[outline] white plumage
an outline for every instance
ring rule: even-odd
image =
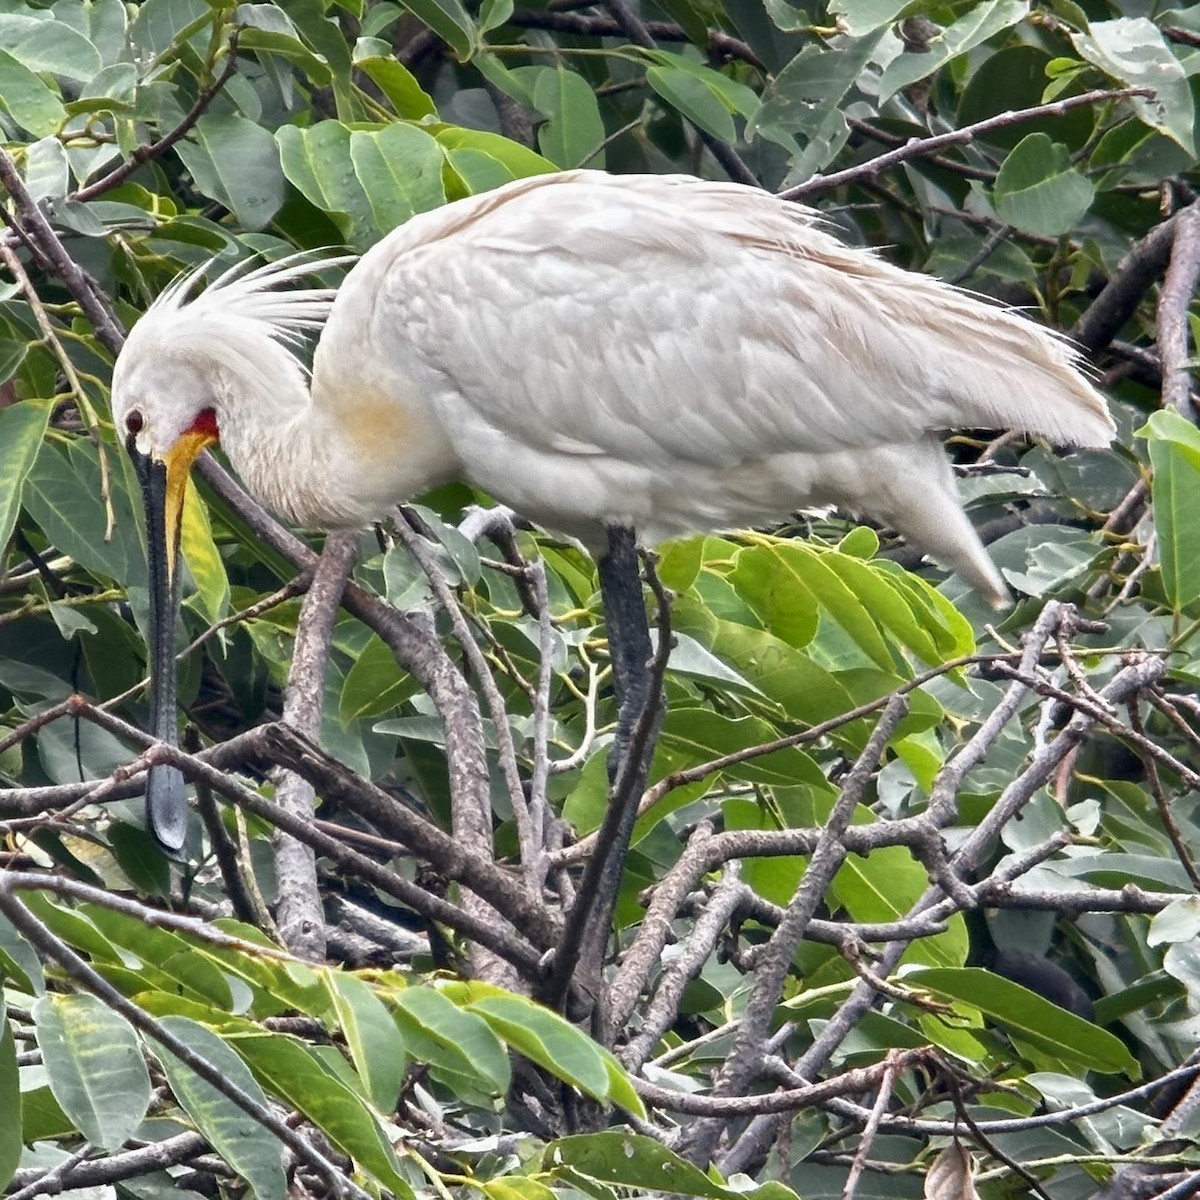
[[[1006,590],[963,512],[938,434],[953,427],[1014,428],[1075,446],[1105,446],[1115,430],[1101,397],[1085,378],[1069,345],[1033,322],[929,277],[903,271],[826,233],[816,213],[753,189],[680,177],[625,176],[579,171],[522,180],[411,219],[362,257],[339,290],[273,291],[310,265],[295,261],[225,278],[190,300],[192,280],[168,290],[134,329],[113,375],[114,419],[143,453],[163,458],[210,408],[227,455],[251,491],[293,521],[324,527],[363,523],[438,483],[464,477],[532,519],[600,547],[602,523],[631,524],[648,544],[686,532],[743,527],[782,518],[795,508],[832,503],[892,524],[996,601]],[[309,384],[290,344],[327,315]]]

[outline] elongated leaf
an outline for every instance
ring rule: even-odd
[[[127,1020],[90,995],[47,995],[36,1001],[33,1011],[37,1039],[54,1097],[89,1142],[109,1150],[117,1150],[142,1121],[150,1101],[150,1081],[136,1034]]]
[[[405,1047],[397,1026],[382,1003],[361,979],[343,972],[328,972],[326,980],[352,1060],[375,1106],[386,1114],[394,1110],[404,1077],[406,1064]]]
[[[233,997],[226,976],[183,937],[172,931],[151,926],[133,916],[118,912],[101,905],[83,905],[79,910],[79,915],[88,917],[113,945],[121,947],[139,958],[147,975],[158,986],[203,1000],[227,1010],[233,1007]]]
[[[542,1158],[548,1167],[568,1166],[588,1177],[606,1183],[658,1194],[668,1193],[728,1200],[738,1197],[752,1197],[756,1200],[796,1200],[796,1194],[788,1187],[774,1182],[742,1190],[727,1187],[651,1138],[625,1132],[606,1132],[560,1138],[546,1147]]]
[[[562,67],[544,69],[537,77],[533,92],[533,104],[547,119],[538,132],[538,145],[543,154],[561,168],[572,168],[586,164],[600,169],[604,166],[602,157],[592,158],[605,138],[605,129],[594,91],[582,75]]]
[[[382,91],[399,117],[411,120],[419,120],[425,117],[438,115],[433,101],[409,70],[393,58],[391,47],[387,42],[377,38],[363,37],[357,41],[354,52],[354,65],[365,73]]]
[[[0,411],[0,546],[6,545],[12,533],[19,510],[25,481],[36,460],[48,422],[50,405],[37,401],[27,401]]]
[[[737,131],[729,110],[716,91],[693,73],[675,66],[669,67],[657,65],[649,68],[646,73],[647,82],[660,97],[703,131],[722,141],[732,142],[736,139]]]
[[[1140,1067],[1120,1039],[1013,982],[981,968],[928,968],[911,972],[904,977],[906,984],[921,987],[947,999],[965,1002],[1014,1034],[1058,1057],[1104,1072],[1120,1072],[1131,1078],[1140,1077]]]
[[[284,188],[277,147],[270,133],[258,124],[240,116],[207,114],[197,122],[192,136],[177,146],[179,156],[192,174],[199,190],[231,210],[240,224],[251,229],[260,229],[270,221],[283,202]]]
[[[41,995],[45,987],[44,972],[36,951],[3,914],[0,914],[0,972],[23,991],[33,995]]]
[[[201,501],[193,481],[189,479],[186,486],[185,501],[181,525],[180,551],[197,590],[192,602],[210,622],[215,623],[225,616],[229,610],[230,591],[226,567],[214,541],[206,507]]]
[[[331,1142],[404,1200],[412,1200],[413,1192],[401,1175],[395,1153],[363,1100],[342,1080],[328,1070],[319,1056],[298,1040],[282,1035],[239,1036],[236,1043],[239,1051],[263,1083],[300,1111],[328,1136]]]
[[[24,1125],[19,1071],[14,1038],[2,997],[0,997],[0,1111],[5,1112],[5,1119],[0,1122],[0,1189],[7,1187],[19,1164],[22,1154],[22,1137]]]
[[[478,39],[478,34],[474,23],[459,0],[406,0],[405,5],[416,17],[436,33],[461,59],[469,58]]]
[[[608,1070],[599,1049],[592,1040],[553,1012],[523,997],[494,995],[472,1003],[469,1011],[479,1014],[500,1037],[531,1060],[597,1100],[607,1100],[609,1079]]]
[[[287,1190],[282,1161],[282,1146],[272,1134],[223,1094],[164,1049],[159,1056],[172,1091],[197,1128],[212,1145],[249,1184],[258,1200],[285,1200]],[[216,1035],[197,1023],[183,1017],[166,1017],[161,1020],[164,1027],[221,1072],[223,1076],[265,1107],[267,1099],[245,1063]]]
[[[1159,411],[1137,433],[1147,438],[1154,474],[1152,486],[1153,512],[1165,594],[1177,612],[1200,600],[1200,434],[1190,422],[1174,411]]]
[[[435,1070],[442,1069],[478,1080],[480,1087],[502,1094],[507,1088],[512,1074],[508,1057],[496,1036],[480,1016],[462,1009],[431,987],[413,987],[396,994],[397,1017],[411,1051],[419,1059],[424,1058]]]

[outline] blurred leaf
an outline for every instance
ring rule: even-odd
[[[35,73],[8,52],[0,50],[0,104],[17,123],[36,136],[41,137],[56,133],[66,118],[66,113],[58,94],[50,89]]]
[[[23,1150],[22,1141],[24,1124],[20,1083],[20,1074],[12,1030],[2,997],[0,997],[0,1105],[7,1117],[0,1125],[0,1188],[6,1188],[19,1166]]]
[[[249,1184],[258,1200],[286,1200],[287,1189],[282,1160],[283,1148],[274,1135],[215,1088],[165,1050],[159,1050],[159,1057],[172,1091],[197,1128],[213,1147]],[[244,1063],[217,1035],[185,1017],[161,1017],[162,1026],[219,1071],[224,1077],[265,1107],[268,1100]]]
[[[1153,511],[1164,590],[1171,607],[1177,611],[1187,608],[1200,598],[1200,434],[1192,424],[1176,412],[1165,410],[1154,413],[1137,435],[1146,437],[1154,473],[1152,485]]]
[[[1145,17],[1138,16],[1091,22],[1087,30],[1071,35],[1074,45],[1083,58],[1127,86],[1149,88],[1156,94],[1150,98],[1133,98],[1130,102],[1144,123],[1175,140],[1190,156],[1196,153],[1194,130],[1195,118],[1193,99],[1184,68],[1155,24]]]
[[[914,82],[927,78],[952,59],[971,50],[1003,30],[1015,25],[1029,13],[1028,0],[985,0],[969,7],[961,17],[943,29],[931,39],[925,52],[908,52],[893,59],[886,68],[880,80],[878,101],[880,106],[903,88]]]
[[[48,1079],[55,1098],[89,1143],[113,1151],[119,1149],[142,1121],[150,1101],[150,1082],[136,1034],[126,1019],[89,994],[43,996],[35,1003],[33,1011],[36,1033]]]
[[[50,414],[50,404],[38,401],[26,401],[0,411],[0,546],[6,545],[12,533],[20,507],[24,484],[38,456]]]
[[[921,968],[904,975],[905,984],[930,990],[936,997],[963,1001],[1012,1033],[1059,1058],[1105,1073],[1119,1072],[1133,1079],[1140,1078],[1140,1067],[1119,1038],[1009,980],[981,968]]]
[[[375,1106],[384,1114],[394,1111],[405,1074],[405,1048],[397,1026],[382,1003],[362,980],[345,972],[328,972],[326,979],[342,1031],[355,1066]]]

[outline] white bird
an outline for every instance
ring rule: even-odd
[[[1108,445],[1115,426],[1067,342],[1024,317],[932,278],[902,270],[829,234],[818,213],[748,187],[677,176],[619,176],[577,170],[518,181],[410,219],[361,258],[339,290],[275,290],[313,268],[311,258],[231,273],[199,292],[197,272],[169,288],[134,327],[113,372],[113,421],[158,491],[166,586],[171,583],[184,478],[199,451],[218,439],[249,491],[292,522],[326,528],[362,525],[437,484],[463,478],[537,522],[603,550],[606,526],[633,527],[644,544],[691,532],[741,528],[778,520],[798,508],[831,504],[881,520],[905,534],[998,604],[1008,593],[960,504],[939,434],[956,426],[1014,429],[1078,447]],[[167,847],[182,845],[182,812],[156,820],[150,824]],[[324,322],[309,382],[295,343]],[[154,732],[168,735],[173,710]]]

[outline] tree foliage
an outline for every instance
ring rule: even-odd
[[[0,7],[0,181],[7,192],[0,256],[0,822],[7,839],[0,885],[0,1178],[11,1196],[87,1188],[127,1194],[348,1194],[612,1197],[619,1188],[707,1197],[819,1195],[1184,1195],[1196,1163],[1197,785],[1200,449],[1190,374],[1200,250],[1195,108],[1200,18],[1120,2],[679,0],[514,6],[514,0],[299,0],[231,5],[218,0],[6,0]],[[146,747],[147,566],[135,482],[108,420],[108,383],[123,331],[181,269],[335,246],[361,252],[411,215],[522,176],[576,166],[731,177],[819,206],[843,237],[1028,310],[1089,354],[1121,430],[1112,450],[1064,456],[1014,438],[956,437],[964,495],[1017,599],[1000,617],[888,535],[837,516],[800,516],[786,529],[672,543],[648,572],[667,712],[650,764],[609,945],[584,947],[561,1013],[539,1001],[610,798],[607,762],[616,707],[595,566],[577,547],[463,511],[486,499],[459,485],[425,497],[390,531],[303,541],[279,526],[209,460],[185,510],[186,597],[179,648],[189,752]],[[196,787],[187,862],[171,867],[145,834],[138,800],[147,761],[176,761]]]

